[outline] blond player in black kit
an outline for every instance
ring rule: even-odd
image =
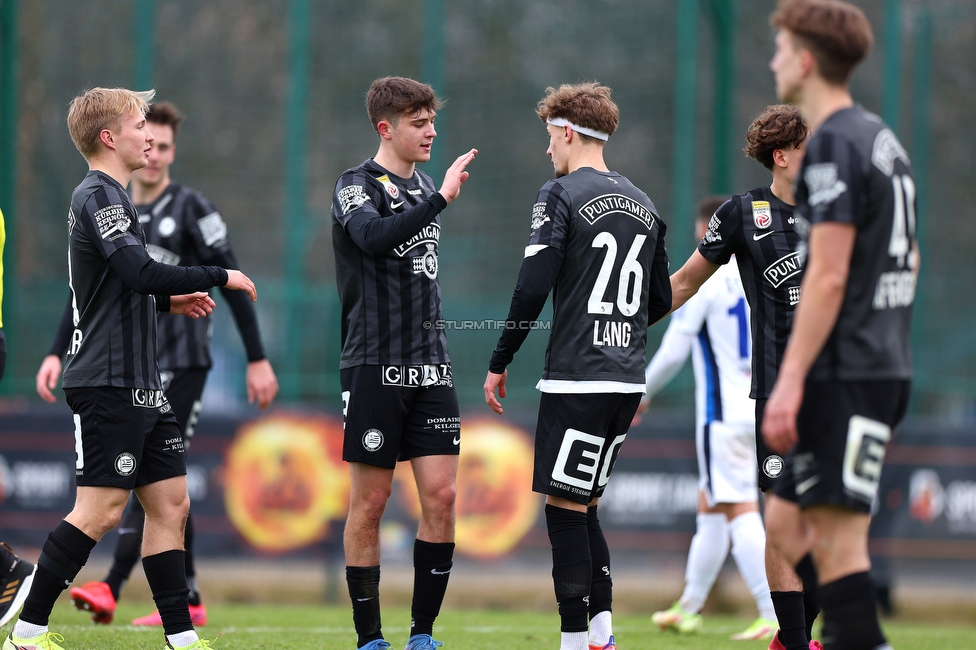
[[[135,491],[146,511],[142,564],[162,620],[167,650],[203,650],[211,646],[193,630],[188,609],[188,590],[184,567],[183,526],[189,507],[182,436],[173,411],[164,394],[156,359],[156,311],[169,311],[199,316],[208,314],[215,303],[201,291],[216,286],[244,290],[256,301],[255,285],[241,272],[213,266],[178,267],[157,263],[149,255],[137,211],[124,189],[135,170],[146,166],[153,139],[144,116],[154,92],[137,93],[123,89],[94,88],[71,101],[67,123],[72,139],[91,169],[73,193],[67,217],[69,282],[74,325],[63,376],[66,399],[74,414],[77,488],[74,508],[48,537],[42,549],[31,590],[18,621],[3,645],[3,650],[61,650],[62,637],[48,630],[48,621],[56,599],[82,568],[96,542],[119,522],[131,492]]]

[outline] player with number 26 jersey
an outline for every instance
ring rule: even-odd
[[[599,172],[591,168],[584,168],[548,183],[541,189],[533,209],[532,230],[525,256],[530,257],[546,246],[558,250],[561,260],[553,297],[553,320],[541,390],[549,392],[643,392],[643,372],[649,306],[665,313],[670,305],[670,290],[650,281],[665,277],[668,260],[664,242],[666,227],[646,194],[617,172]],[[651,269],[665,270],[656,274]]]

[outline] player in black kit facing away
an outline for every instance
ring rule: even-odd
[[[347,580],[359,648],[377,650],[390,647],[381,630],[379,595],[380,561],[379,525],[390,494],[397,460],[411,461],[421,503],[421,519],[414,547],[415,576],[408,650],[432,650],[441,644],[430,636],[448,584],[454,550],[456,481],[460,443],[460,418],[444,330],[431,326],[442,320],[437,254],[441,211],[458,196],[477,151],[473,149],[459,157],[448,169],[440,189],[415,164],[428,161],[435,133],[434,118],[441,103],[430,86],[400,76],[375,79],[366,97],[368,116],[381,141],[376,155],[339,176],[333,196],[332,230],[337,282],[342,308],[342,347],[340,370],[345,432],[343,458],[350,463],[350,507],[343,536]]]
[[[861,10],[842,1],[802,0],[783,2],[770,20],[777,31],[776,52],[771,62],[779,97],[797,105],[812,131],[796,188],[797,212],[808,224],[808,257],[800,301],[779,375],[766,407],[763,434],[770,448],[782,453],[790,450],[783,477],[770,500],[769,538],[808,582],[801,564],[816,568],[824,617],[823,638],[827,650],[890,649],[878,623],[867,543],[871,504],[876,495],[888,440],[907,408],[911,378],[910,323],[919,258],[916,241],[916,190],[908,155],[892,131],[877,117],[854,103],[847,83],[852,71],[869,50],[873,39],[870,25]]]
[[[131,193],[147,240],[148,253],[156,262],[186,266],[206,264],[236,269],[238,263],[231,248],[227,227],[216,207],[199,192],[171,181],[169,169],[175,159],[177,131],[183,117],[175,106],[167,101],[151,104],[145,118],[154,138],[147,166],[132,173]],[[165,394],[177,418],[187,450],[193,436],[201,407],[201,400],[211,363],[210,345],[213,319],[188,319],[161,313],[157,318],[159,348],[157,358]],[[118,530],[119,536],[111,568],[103,581],[92,581],[71,589],[69,594],[76,607],[90,612],[94,623],[111,623],[122,590],[140,556],[145,514],[137,498],[131,498],[129,510]],[[255,308],[245,293],[224,288],[220,291],[230,307],[247,353],[246,385],[249,400],[264,408],[270,405],[278,390],[277,379],[263,349]],[[49,403],[56,399],[52,392],[61,374],[61,360],[68,348],[73,327],[70,296],[55,339],[37,374],[36,383],[38,394]],[[207,615],[197,584],[193,554],[193,513],[186,520],[184,541],[191,620],[195,626],[206,626]],[[159,612],[132,620],[132,625],[161,625]]]
[[[609,550],[597,517],[597,501],[604,491],[618,453],[645,390],[643,373],[647,327],[669,311],[671,298],[665,237],[666,227],[648,196],[623,176],[608,169],[603,154],[605,143],[618,126],[619,112],[608,87],[587,83],[548,88],[537,114],[545,122],[556,179],[543,185],[532,211],[531,233],[507,320],[517,326],[503,332],[492,356],[484,387],[486,403],[497,413],[504,412],[496,396],[505,397],[506,370],[552,291],[554,312],[543,377],[537,386],[542,392],[537,430],[533,490],[547,495],[545,512],[552,549],[554,586],[561,620],[561,650],[616,650],[611,623],[612,588]]]
[[[67,121],[72,139],[91,169],[74,192],[68,214],[69,283],[74,325],[63,378],[66,400],[74,413],[77,493],[74,508],[50,534],[43,547],[31,591],[16,625],[4,642],[2,650],[60,650],[61,636],[48,631],[48,620],[56,600],[86,562],[95,543],[120,520],[131,491],[135,490],[146,511],[143,558],[145,572],[163,623],[167,649],[200,650],[211,646],[197,637],[189,616],[183,546],[183,526],[189,507],[182,436],[171,406],[164,396],[156,359],[156,310],[206,316],[214,302],[201,291],[217,285],[245,291],[255,301],[254,285],[243,273],[214,266],[179,267],[156,263],[149,255],[137,211],[124,189],[133,171],[146,166],[153,139],[144,116],[154,92],[136,93],[128,90],[95,88],[72,100]]]

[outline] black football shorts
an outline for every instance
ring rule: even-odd
[[[639,393],[558,394],[543,392],[541,399],[535,441],[535,454],[533,491],[585,504],[603,494],[621,446],[642,398]]]
[[[797,418],[799,442],[786,458],[787,468],[774,490],[777,496],[799,504],[801,508],[829,505],[869,514],[878,489],[887,446],[894,428],[901,420],[907,408],[911,383],[906,380],[885,380],[881,381],[842,381],[832,382],[810,381],[806,383],[803,402]]]
[[[393,470],[397,462],[423,456],[459,454],[461,428],[458,402],[449,363],[423,366],[384,366],[366,365],[343,369],[339,373],[343,400],[344,430],[343,459],[348,462],[357,462]]]
[[[195,430],[202,404],[201,400],[209,371],[209,368],[183,368],[170,371],[161,370],[160,374],[163,382],[163,389],[176,417],[187,448]]]
[[[767,447],[762,436],[762,426],[765,407],[767,402],[767,398],[757,398],[755,402],[755,422],[758,477],[758,486],[760,490],[765,491],[774,487],[783,473],[785,466],[784,458]]]
[[[109,486],[130,489],[186,474],[183,440],[175,415],[163,392],[158,390],[107,387],[65,388],[66,400],[74,415],[76,455],[76,483],[80,486]]]

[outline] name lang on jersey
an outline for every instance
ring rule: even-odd
[[[629,347],[631,340],[632,328],[631,323],[623,321],[602,321],[598,319],[594,321],[592,342],[594,346],[607,347]]]
[[[423,228],[415,235],[402,244],[392,250],[399,257],[403,257],[412,249],[422,245],[431,244],[435,246],[439,242],[440,226],[436,223],[432,223]]]
[[[773,287],[777,288],[786,280],[802,272],[802,260],[800,251],[795,251],[782,257],[766,268],[763,274]]]
[[[648,229],[652,229],[653,217],[651,212],[639,202],[629,197],[619,194],[606,194],[594,198],[580,207],[578,212],[591,225],[603,217],[613,214],[620,214],[634,218],[642,222]]]

